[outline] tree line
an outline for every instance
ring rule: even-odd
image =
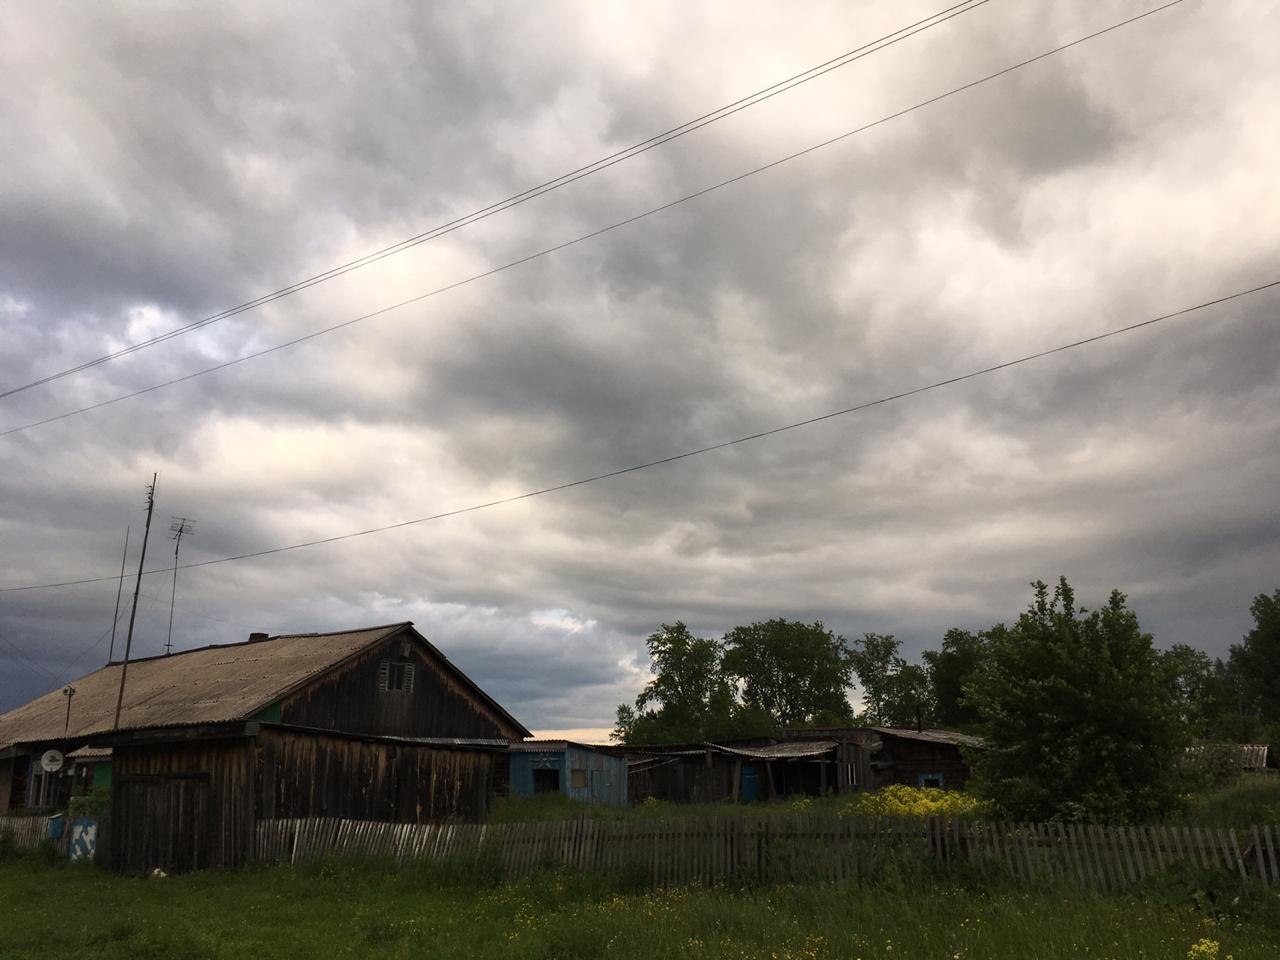
[[[1167,813],[1186,791],[1185,747],[1196,741],[1265,742],[1280,740],[1280,590],[1257,596],[1251,605],[1254,627],[1220,659],[1184,643],[1159,651],[1118,589],[1099,610],[1080,607],[1066,578],[1053,587],[1035,581],[1030,605],[1013,622],[974,632],[957,628],[946,631],[939,646],[910,663],[895,636],[871,633],[850,641],[822,624],[776,619],[733,628],[720,639],[695,636],[682,621],[663,625],[647,639],[652,676],[633,704],[619,705],[614,739],[631,744],[682,743],[768,735],[786,728],[850,725],[943,727],[981,735],[986,745],[970,757],[978,787],[1013,816],[1128,821]],[[848,695],[860,692],[861,710],[855,711]]]

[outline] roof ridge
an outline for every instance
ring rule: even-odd
[[[395,628],[400,628],[413,625],[413,621],[407,620],[369,626],[343,629],[321,632],[310,632],[275,634],[268,636],[268,641],[253,641],[251,642],[267,642],[271,640],[291,638],[337,636],[335,635],[367,632]],[[242,641],[232,644],[227,644],[224,646],[232,646],[251,641]]]
[[[393,623],[343,629],[324,632],[306,632],[269,635],[266,640],[255,640],[249,639],[219,644],[212,644],[180,650],[170,654],[158,654],[130,658],[130,665],[157,660],[172,660],[183,655],[212,650],[227,649],[269,642],[276,640],[312,637],[326,637],[383,630],[412,626],[413,621],[401,621]],[[99,669],[118,666],[124,661],[112,660]]]

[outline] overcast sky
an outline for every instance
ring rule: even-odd
[[[575,246],[279,353],[101,409],[0,438],[0,587],[115,574],[127,525],[136,569],[146,481],[160,473],[148,568],[172,563],[171,516],[196,518],[183,561],[211,559],[434,514],[681,452],[887,395],[1279,279],[1280,4],[1189,0],[1165,12],[691,202]],[[1186,641],[1219,655],[1249,627],[1249,599],[1280,584],[1280,292],[1272,290],[1007,371],[746,445],[569,491],[359,539],[179,574],[176,647],[243,640],[250,631],[299,632],[409,620],[534,730],[600,730],[645,681],[644,636],[677,617],[709,636],[762,617],[819,618],[846,636],[891,631],[916,655],[949,628],[1012,620],[1030,599],[1029,580],[1067,575],[1089,607],[1120,587],[1161,646]],[[941,9],[943,1],[879,3],[581,3],[12,4],[0,30],[0,387],[14,386],[237,304],[477,209],[753,92]],[[0,430],[62,413],[282,342],[570,240],[864,124],[1149,8],[1149,2],[993,2],[682,139],[486,221],[204,330],[0,402]],[[116,584],[0,594],[0,711],[104,663]],[[144,578],[134,653],[161,653],[168,622],[169,574]]]

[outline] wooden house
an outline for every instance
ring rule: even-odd
[[[531,734],[407,622],[325,634],[252,635],[248,641],[129,662],[120,722],[114,722],[123,666],[117,662],[76,681],[68,719],[66,697],[56,690],[0,717],[0,765],[8,761],[9,807],[14,806],[13,784],[22,782],[25,802],[48,793],[37,760],[48,747],[110,747],[111,810],[105,851],[113,870],[130,873],[238,866],[252,858],[256,822],[278,818],[333,817],[399,822],[484,818],[494,775],[509,742]]]

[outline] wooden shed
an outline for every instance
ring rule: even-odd
[[[629,804],[627,758],[615,754],[606,748],[564,740],[529,740],[509,745],[509,795],[515,797],[530,797],[541,794],[556,793],[589,803],[623,806]]]
[[[245,643],[210,647],[129,663],[120,725],[113,723],[122,665],[116,663],[76,681],[68,736],[63,736],[67,700],[56,691],[0,717],[0,748],[36,755],[50,744],[110,746],[112,802],[106,849],[113,870],[130,873],[238,866],[252,858],[256,822],[269,818],[324,816],[399,822],[484,818],[497,757],[505,757],[506,743],[531,734],[407,622],[326,634],[254,635]]]
[[[626,754],[629,764],[628,777],[633,804],[650,798],[677,803],[753,802],[798,795],[820,795],[841,790],[845,754],[841,744],[831,740],[785,741],[758,740],[664,746],[614,748]]]
[[[787,730],[776,736],[724,742],[660,746],[625,746],[609,748],[628,757],[631,802],[640,802],[650,797],[676,803],[752,802],[796,795],[820,795],[871,790],[894,783],[962,790],[970,775],[961,749],[980,747],[981,739],[952,731],[869,727],[827,727]]]
[[[874,787],[895,784],[962,790],[970,777],[970,768],[962,751],[982,747],[981,738],[948,730],[876,727],[871,729],[879,736],[880,744],[871,763]]]

